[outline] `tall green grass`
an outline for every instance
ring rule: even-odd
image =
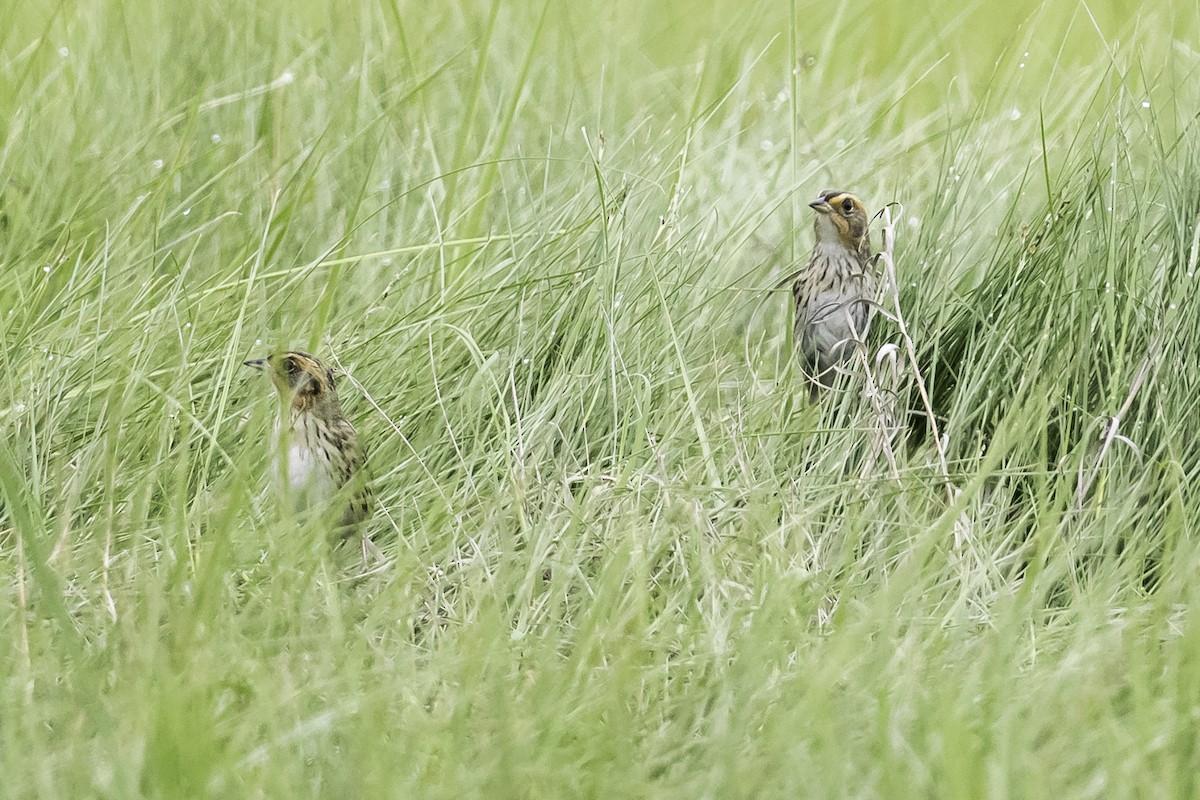
[[[0,787],[10,797],[1195,797],[1200,664],[1195,534],[1200,327],[1192,298],[1200,244],[1200,137],[1196,129],[1196,10],[1105,4],[876,4],[616,2],[590,7],[563,4],[253,3],[9,3],[0,32],[0,578],[5,655],[0,664]],[[309,349],[339,366],[343,402],[367,443],[378,487],[374,530],[387,559],[366,573],[351,552],[330,552],[320,531],[277,518],[263,491],[271,400],[239,362],[280,346]],[[873,209],[894,202],[900,323],[880,318],[869,353],[878,402],[862,399],[862,376],[812,406],[792,358],[787,293],[772,290],[811,246],[806,199],[829,185],[856,191]]]

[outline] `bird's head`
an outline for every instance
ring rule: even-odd
[[[280,353],[274,353],[265,358],[245,361],[245,365],[266,373],[270,376],[282,399],[290,400],[293,409],[299,412],[307,411],[322,403],[337,400],[333,370],[326,366],[317,358],[301,351],[289,351]]]
[[[818,242],[838,243],[851,250],[861,253],[866,256],[870,256],[869,220],[865,205],[854,195],[840,190],[828,189],[821,192],[809,205],[816,213],[814,228]]]

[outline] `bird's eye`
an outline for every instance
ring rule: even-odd
[[[854,209],[853,201],[849,198],[843,199],[842,206],[844,213],[849,213]]]
[[[286,370],[289,374],[295,374],[299,369],[299,367],[295,360],[289,357],[290,358],[285,359],[284,366]]]

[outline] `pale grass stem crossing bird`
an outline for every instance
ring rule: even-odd
[[[815,399],[820,388],[830,386],[836,373],[836,368],[850,359],[858,342],[863,341],[869,331],[878,282],[870,240],[868,215],[862,202],[854,195],[842,190],[823,190],[809,205],[815,212],[815,245],[807,265],[797,273],[792,289],[794,304],[794,338],[802,358],[806,375],[812,383],[812,395]]]
[[[337,396],[333,371],[312,355],[299,351],[270,354],[267,358],[244,361],[245,365],[267,373],[274,383],[280,402],[275,424],[275,447],[273,466],[277,486],[283,493],[286,500],[297,512],[327,515],[334,538],[343,539],[359,533],[369,515],[373,495],[362,449],[355,428],[344,416]],[[365,536],[362,540],[364,560],[369,546]]]

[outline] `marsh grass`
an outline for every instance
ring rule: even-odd
[[[1200,243],[1200,140],[1195,129],[1194,11],[933,3],[820,13],[805,3],[617,3],[581,11],[549,3],[415,9],[406,4],[12,5],[0,41],[0,309],[5,341],[0,356],[0,570],[8,657],[0,660],[0,782],[7,796],[1194,797],[1200,660],[1196,580],[1198,323],[1192,298]],[[811,245],[805,199],[829,184],[855,190],[875,208],[895,201],[898,308],[909,332],[881,317],[866,355],[900,432],[858,391],[862,374],[812,407],[791,358],[787,293],[771,290]],[[377,483],[376,534],[387,560],[370,570],[276,512],[262,492],[271,400],[239,362],[283,345],[313,350],[340,366],[343,402],[368,444]],[[928,389],[941,441],[924,415],[916,375]],[[894,371],[873,359],[893,345]]]

